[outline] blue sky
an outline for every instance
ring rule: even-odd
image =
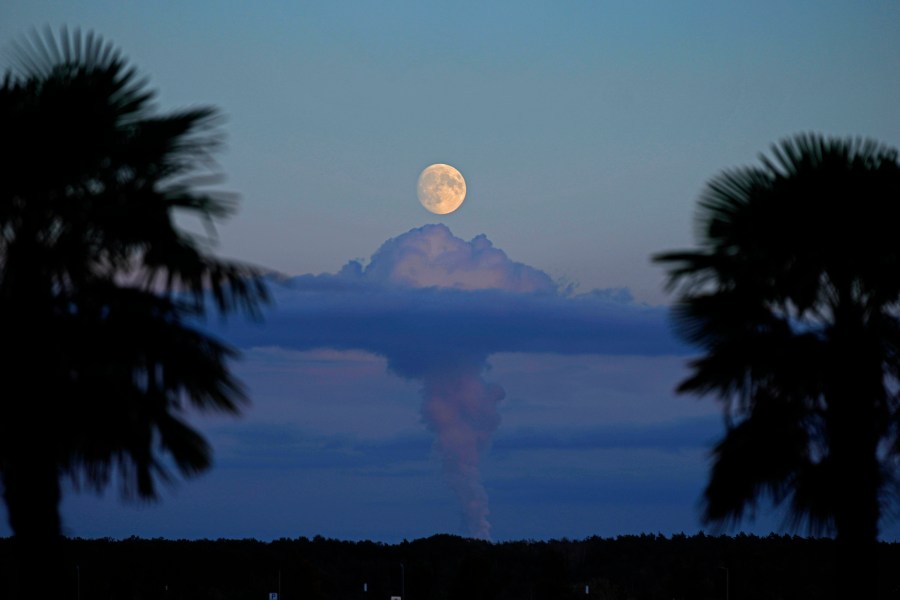
[[[215,444],[217,465],[209,474],[171,489],[155,506],[121,505],[114,495],[67,494],[63,514],[68,532],[84,536],[259,537],[310,535],[388,540],[470,531],[425,408],[430,384],[422,373],[396,367],[399,350],[358,335],[350,341],[340,319],[312,319],[310,306],[345,306],[367,332],[418,306],[428,333],[465,347],[477,389],[505,391],[478,458],[478,479],[489,501],[491,536],[505,539],[695,531],[709,445],[722,428],[715,402],[673,395],[687,355],[665,329],[664,274],[648,258],[655,252],[692,245],[694,204],[705,181],[724,168],[751,163],[773,142],[799,131],[868,136],[900,147],[900,10],[894,2],[422,2],[55,2],[11,0],[0,11],[0,65],[12,39],[42,25],[90,28],[117,44],[157,89],[163,110],[208,103],[224,112],[227,147],[218,158],[227,189],[241,195],[241,211],[220,229],[220,253],[278,270],[293,281],[260,329],[236,324],[222,334],[241,345],[245,358],[236,365],[254,400],[241,419],[195,419]],[[479,238],[552,288],[541,302],[503,285],[445,294],[367,273],[382,245],[435,223],[445,225],[453,248],[474,249]],[[434,216],[419,206],[414,189],[420,170],[434,162],[452,163],[467,178],[468,196],[459,212]],[[478,316],[496,339],[475,349],[433,315],[442,310]],[[566,314],[594,346],[567,337],[543,338],[542,326]],[[358,261],[357,289],[366,289],[373,306],[326,291],[326,284],[349,285],[349,261]],[[519,315],[545,343],[522,347],[510,341]],[[747,530],[777,529],[779,518],[764,516]],[[392,342],[425,349],[424,339],[411,335]],[[586,324],[577,320],[586,306],[604,316]],[[509,307],[505,321],[482,307]],[[473,259],[471,271],[483,284],[483,264]],[[884,535],[900,539],[896,522]]]

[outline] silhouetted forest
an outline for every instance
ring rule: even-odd
[[[832,539],[773,535],[767,536],[649,535],[643,534],[607,539],[596,537],[580,540],[526,541],[495,543],[444,535],[395,544],[300,538],[266,542],[246,540],[69,539],[64,544],[67,597],[85,599],[267,599],[269,593],[280,591],[280,600],[385,600],[402,594],[404,600],[482,599],[553,600],[578,599],[728,599],[833,598],[834,543]],[[881,543],[878,548],[881,571],[879,598],[896,597],[900,590],[900,571],[889,566],[900,564],[900,543]],[[0,538],[0,592],[6,592],[10,575],[4,567],[10,564],[11,540]],[[40,598],[43,581],[34,581],[31,593]]]

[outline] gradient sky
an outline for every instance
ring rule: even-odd
[[[166,491],[161,503],[148,506],[121,505],[115,495],[67,494],[63,510],[67,533],[84,536],[249,537],[313,536],[400,541],[442,532],[472,534],[427,407],[438,364],[469,364],[472,385],[488,395],[506,392],[486,418],[477,468],[494,540],[696,531],[707,451],[723,426],[714,401],[673,395],[689,352],[668,334],[662,271],[648,260],[653,253],[691,245],[694,205],[704,182],[724,168],[751,163],[772,143],[799,131],[866,136],[900,147],[900,6],[895,2],[808,1],[788,2],[286,2],[56,2],[7,0],[0,10],[0,65],[7,65],[10,42],[35,27],[68,25],[96,31],[119,46],[157,90],[163,110],[210,103],[226,114],[227,149],[218,157],[227,189],[241,195],[241,212],[219,230],[221,253],[277,270],[289,278],[262,328],[236,322],[219,331],[245,351],[236,367],[254,401],[241,419],[196,418],[215,446],[216,466],[209,474]],[[418,204],[414,187],[420,170],[434,162],[452,163],[467,178],[468,196],[459,212],[432,216]],[[436,282],[397,278],[410,265],[405,244],[429,246],[435,252],[418,267],[456,290],[428,288]],[[465,263],[466,285],[433,274],[449,259]],[[764,513],[744,531],[779,531],[780,516]],[[900,524],[893,522],[882,537],[900,540]],[[563,322],[567,335],[550,335]]]

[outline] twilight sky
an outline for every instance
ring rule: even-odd
[[[241,196],[241,212],[219,230],[221,253],[276,270],[285,276],[262,326],[232,320],[215,330],[244,350],[236,368],[253,397],[242,418],[195,418],[215,446],[216,467],[201,478],[178,484],[155,505],[122,505],[112,489],[103,496],[67,493],[63,508],[66,532],[82,536],[251,537],[312,536],[399,541],[444,532],[512,539],[698,531],[697,502],[705,480],[708,448],[723,428],[716,403],[672,394],[690,352],[668,333],[662,271],[648,260],[655,252],[690,246],[695,200],[705,181],[724,168],[752,163],[771,143],[799,131],[866,136],[900,147],[900,6],[891,1],[592,2],[153,2],[7,0],[0,10],[0,65],[6,70],[10,41],[42,25],[90,28],[119,46],[158,92],[163,110],[210,103],[226,114],[227,149],[218,157],[225,188]],[[420,170],[436,161],[455,165],[467,179],[468,197],[459,212],[433,216],[418,204],[415,187]],[[780,531],[780,516],[763,513],[743,531]],[[881,537],[900,540],[900,523],[893,522]]]

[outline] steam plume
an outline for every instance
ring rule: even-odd
[[[481,375],[485,365],[472,364],[431,370],[424,377],[422,415],[428,427],[436,436],[435,445],[441,456],[443,473],[461,505],[464,528],[469,535],[484,539],[490,539],[488,496],[481,481],[479,465],[482,456],[489,447],[491,436],[500,424],[500,416],[496,406],[505,396],[504,390],[498,385],[485,382]]]

